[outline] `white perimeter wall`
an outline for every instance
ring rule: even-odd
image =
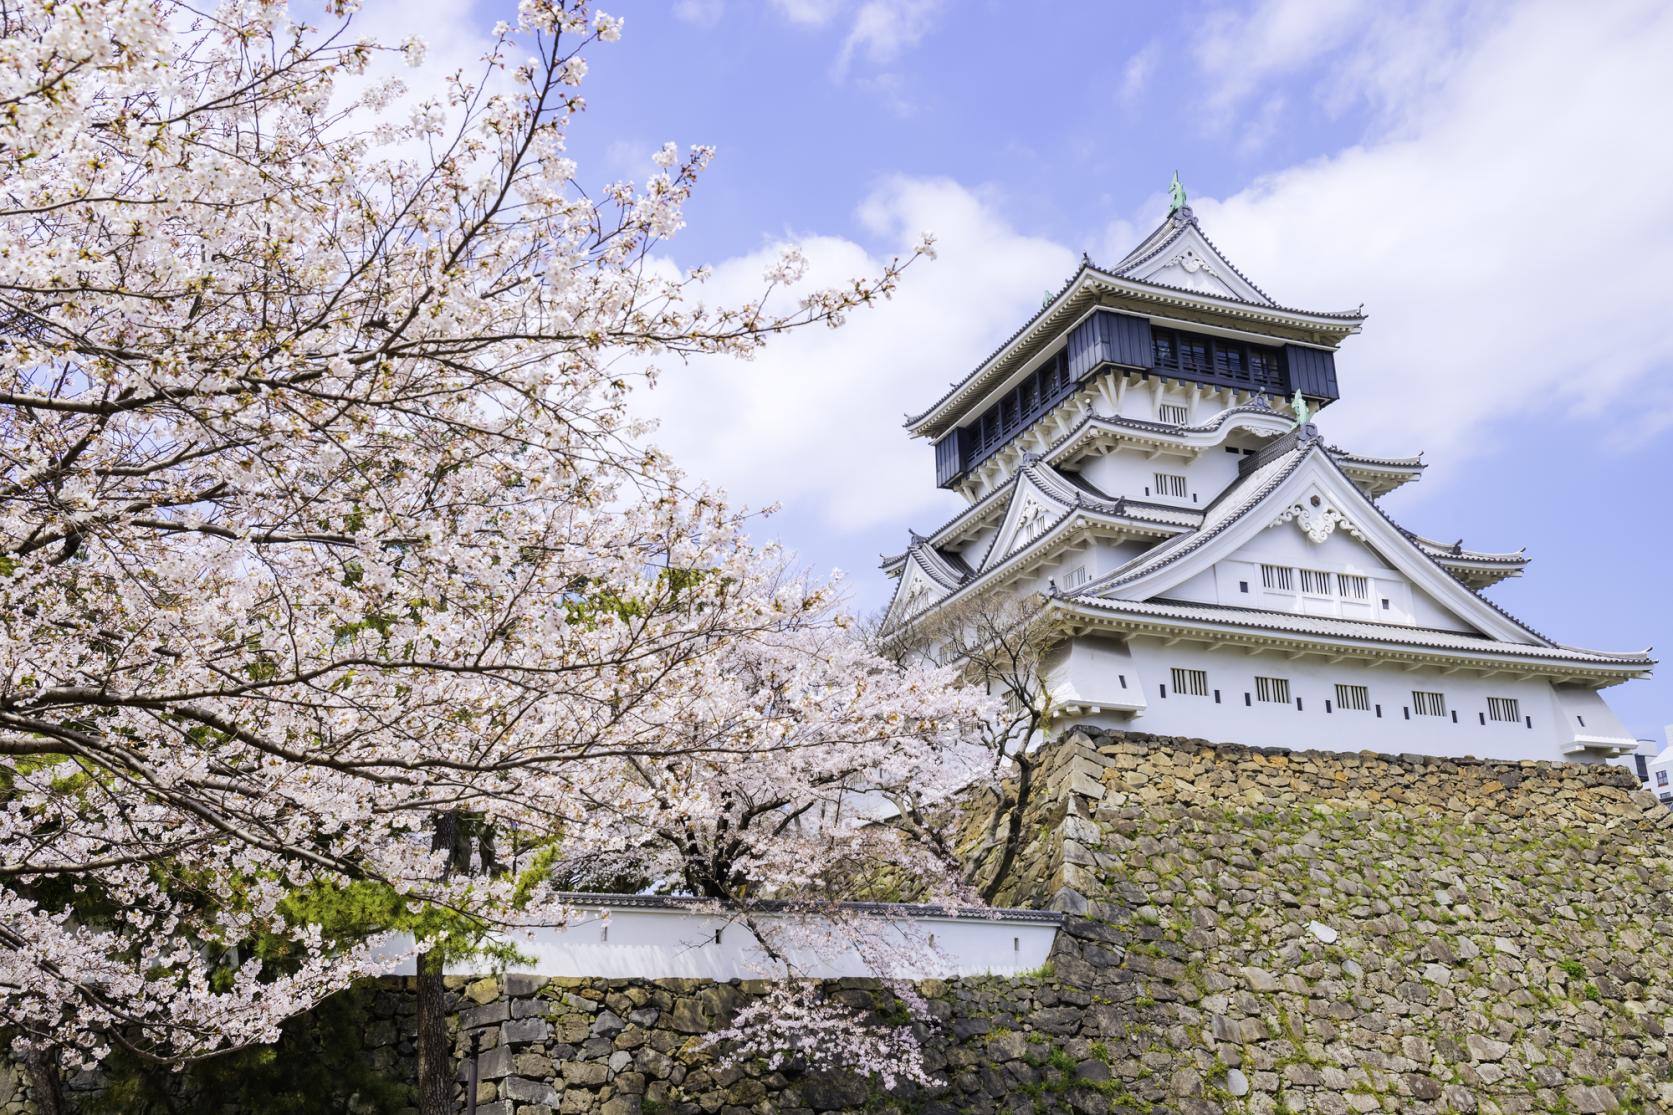
[[[815,978],[872,977],[919,979],[991,974],[1013,975],[1038,969],[1047,961],[1058,927],[1050,922],[993,919],[974,911],[962,917],[855,915],[839,931],[822,919],[773,915],[757,916],[776,946],[792,960],[801,973]],[[531,961],[512,965],[513,970],[552,977],[628,978],[633,979],[690,978],[720,980],[782,977],[783,969],[767,958],[750,928],[721,914],[672,909],[582,907],[566,926],[541,928],[504,937]],[[410,937],[393,939],[384,955],[402,957],[393,973],[409,975],[416,971]],[[491,962],[467,960],[448,966],[448,974],[471,975],[491,969]]]

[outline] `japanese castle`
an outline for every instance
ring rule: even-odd
[[[1338,399],[1337,349],[1365,320],[1361,311],[1319,312],[1280,306],[1229,261],[1201,229],[1176,179],[1168,218],[1113,268],[1083,264],[1022,328],[906,427],[933,442],[936,483],[965,497],[968,507],[882,564],[898,583],[884,623],[901,640],[984,600],[1037,600],[1052,646],[1043,671],[1057,726],[1080,723],[1265,746],[1590,761],[1628,754],[1636,744],[1600,694],[1605,688],[1649,673],[1648,653],[1606,653],[1557,643],[1495,605],[1481,590],[1522,572],[1529,558],[1439,542],[1403,529],[1379,506],[1380,497],[1422,476],[1422,459],[1366,457],[1328,443],[1309,418]]]

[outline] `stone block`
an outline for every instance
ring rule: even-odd
[[[513,1070],[513,1062],[510,1050],[502,1045],[482,1053],[478,1059],[478,1075],[480,1080],[491,1080],[509,1075]]]
[[[460,1015],[460,1026],[464,1029],[474,1029],[503,1022],[510,1018],[509,1003],[503,999],[462,1011]]]
[[[507,1043],[526,1043],[543,1042],[551,1035],[551,1027],[548,1022],[540,1018],[528,1018],[505,1021],[501,1027],[502,1040]]]
[[[501,1094],[521,1103],[537,1104],[554,1107],[559,1101],[558,1094],[551,1084],[517,1076],[511,1076],[504,1079],[499,1085]]]
[[[500,984],[498,979],[494,977],[485,977],[469,983],[464,990],[465,996],[473,1002],[480,1004],[486,1004],[497,998],[500,992]]]

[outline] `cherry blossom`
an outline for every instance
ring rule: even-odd
[[[411,102],[384,63],[422,65],[422,41],[387,47],[357,38],[346,2],[324,29],[305,27],[275,0],[232,0],[208,11],[156,0],[18,0],[0,27],[0,918],[0,1017],[19,1034],[95,1062],[115,1040],[167,1060],[274,1037],[280,1021],[379,965],[379,942],[311,914],[308,897],[365,886],[484,930],[562,919],[558,871],[606,871],[739,904],[769,893],[820,903],[851,892],[876,864],[909,865],[921,893],[963,900],[957,873],[900,827],[864,823],[902,782],[935,794],[969,776],[958,747],[993,710],[939,667],[888,664],[853,638],[830,587],[791,573],[786,555],[749,543],[746,516],[680,475],[628,414],[627,396],[665,362],[704,352],[749,356],[778,331],[825,323],[888,297],[920,250],[842,287],[777,296],[802,277],[795,257],[780,261],[757,299],[716,307],[699,296],[707,270],[677,271],[658,258],[713,151],[664,146],[642,181],[584,193],[566,139],[583,108],[584,51],[620,37],[622,22],[575,0],[523,0],[475,75],[452,75],[442,96]],[[461,816],[531,851],[519,873],[449,873],[428,835],[437,815]],[[806,995],[788,984],[780,1010],[807,1015]]]

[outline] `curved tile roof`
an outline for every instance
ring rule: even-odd
[[[1211,623],[1239,623],[1278,632],[1401,643],[1433,649],[1503,654],[1605,665],[1647,668],[1654,663],[1644,652],[1613,653],[1584,650],[1565,646],[1510,643],[1488,637],[1426,628],[1159,598],[1145,601],[1114,600],[1081,592],[1059,598],[1071,603],[1107,612]]]
[[[1184,236],[1186,228],[1195,228],[1197,233],[1227,267],[1252,290],[1256,292],[1268,307],[1277,308],[1275,300],[1238,268],[1207,235],[1190,208],[1186,206],[1169,215],[1160,226],[1142,241],[1136,249],[1116,265],[1113,272],[1127,278],[1145,263],[1159,256]],[[1153,240],[1157,240],[1155,247],[1146,252],[1143,248]],[[1159,234],[1171,227],[1171,232],[1158,238]],[[1158,286],[1168,285],[1142,280]]]
[[[903,425],[909,428],[919,425],[975,381],[1023,337],[1046,319],[1066,309],[1065,299],[1085,276],[1163,293],[1171,297],[1188,299],[1210,308],[1224,308],[1301,317],[1339,323],[1350,333],[1366,317],[1361,309],[1338,311],[1317,311],[1275,304],[1257,304],[1164,283],[1132,278],[1114,270],[1099,267],[1083,256],[1082,264],[1049,299],[1016,330],[1002,341],[967,375],[951,383],[947,391],[933,403],[917,414],[905,416]]]

